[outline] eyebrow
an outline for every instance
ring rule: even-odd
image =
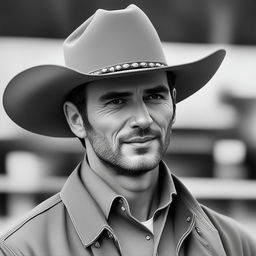
[[[103,95],[99,98],[100,101],[104,101],[113,99],[127,97],[132,96],[132,93],[130,92],[109,92]]]
[[[147,89],[144,91],[148,94],[163,93],[168,94],[170,93],[169,89],[165,86],[164,85],[160,85],[153,88]]]
[[[101,101],[105,101],[118,98],[123,98],[132,96],[134,94],[131,92],[107,92],[107,93],[102,95],[99,99]],[[162,85],[160,85],[153,88],[147,89],[144,92],[147,94],[164,93],[169,94],[169,92],[170,92],[168,88]]]

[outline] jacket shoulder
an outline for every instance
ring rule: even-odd
[[[58,205],[61,201],[60,195],[59,194],[55,194],[55,195],[42,202],[42,203],[38,205],[34,208],[28,213],[19,220],[7,231],[2,235],[0,237],[0,241],[8,239],[8,237],[12,236],[13,235],[20,230],[26,225],[30,225],[32,221],[43,217],[42,215],[48,211],[50,211],[54,206]]]
[[[59,193],[58,193],[43,202],[37,206],[33,209],[27,214],[19,220],[10,228],[4,233],[0,237],[0,256],[5,255],[19,255],[17,251],[11,248],[22,248],[24,245],[36,240],[41,236],[45,235],[43,231],[46,231],[48,226],[51,226],[60,216],[59,212],[63,212],[64,206],[60,197]]]
[[[229,217],[222,214],[218,213],[211,209],[205,206],[201,205],[202,208],[215,227],[218,231],[220,235],[222,241],[227,255],[234,255],[234,252],[242,256],[242,255],[251,256],[256,255],[256,239],[250,234],[246,230],[242,225],[235,220]]]

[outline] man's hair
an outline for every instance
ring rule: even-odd
[[[71,91],[66,98],[65,101],[68,101],[74,104],[77,108],[82,117],[85,129],[91,129],[91,124],[89,123],[87,110],[86,99],[86,84],[82,84]],[[172,99],[174,112],[173,117],[175,116],[176,110],[176,103],[174,98],[173,91],[175,88],[175,77],[171,74],[172,75],[167,75],[167,77],[171,94]],[[77,137],[80,141],[84,148],[86,148],[84,139]]]

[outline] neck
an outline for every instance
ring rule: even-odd
[[[121,174],[116,170],[107,165],[98,158],[95,154],[91,154],[87,150],[87,156],[88,162],[93,171],[95,171],[116,193],[126,198],[129,204],[130,209],[131,213],[134,217],[140,221],[144,221],[150,218],[156,208],[158,195],[156,194],[159,172],[159,166],[147,172],[140,175],[133,176],[129,175]]]

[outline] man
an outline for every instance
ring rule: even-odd
[[[232,220],[217,213],[199,204],[177,177],[173,176],[162,160],[170,141],[172,126],[175,120],[175,104],[185,99],[204,86],[217,70],[225,55],[224,51],[220,50],[201,60],[188,64],[171,67],[167,65],[159,38],[153,26],[145,14],[134,4],[123,10],[109,11],[99,10],[70,35],[64,42],[65,67],[49,65],[35,67],[18,74],[8,85],[5,91],[3,101],[6,112],[19,126],[36,133],[50,136],[69,137],[79,137],[86,150],[85,158],[72,173],[59,193],[42,203],[31,212],[18,224],[1,237],[0,255],[52,256],[79,255],[140,255],[186,255],[190,256],[207,255],[228,255],[232,256],[255,255],[256,247],[249,235]]]

